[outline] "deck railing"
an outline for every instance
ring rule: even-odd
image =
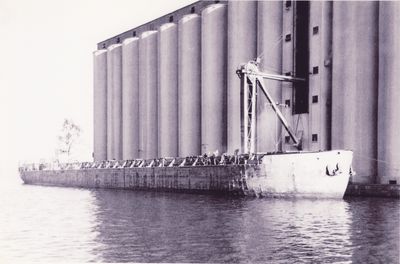
[[[61,163],[57,162],[51,163],[39,163],[23,164],[19,166],[19,171],[35,171],[40,170],[44,171],[49,170],[73,170],[96,169],[114,169],[129,168],[162,167],[178,167],[201,166],[239,165],[248,165],[252,164],[257,165],[261,163],[262,159],[266,154],[254,154],[250,155],[246,154],[238,155],[229,155],[223,154],[219,156],[213,155],[192,156],[181,158],[169,157],[153,159],[116,160],[112,160],[89,162],[83,162]]]

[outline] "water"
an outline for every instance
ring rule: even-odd
[[[67,188],[33,186],[18,184],[10,188],[1,189],[0,212],[0,263],[30,262],[177,262],[266,263],[399,263],[399,235],[400,201],[395,199],[357,198],[338,200],[305,200],[240,198],[221,196],[105,190],[91,190]]]

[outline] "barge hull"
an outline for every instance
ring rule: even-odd
[[[170,167],[153,167],[72,169],[68,170],[29,170],[20,172],[21,177],[26,184],[69,187],[126,189],[199,193],[224,193],[240,195],[275,197],[300,197],[323,198],[342,198],[346,189],[349,179],[352,155],[352,151],[330,151],[326,152],[298,153],[266,155],[259,164],[242,164]]]

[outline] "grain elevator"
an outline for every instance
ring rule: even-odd
[[[256,1],[200,1],[101,42],[94,54],[94,160],[103,160],[190,156],[216,152],[232,154],[241,147],[240,81],[236,73],[240,65],[258,57],[262,71],[306,79],[300,83],[286,83],[270,80],[266,81],[266,87],[278,103],[281,110],[302,141],[302,149],[309,151],[337,149],[350,149],[354,151],[354,168],[357,173],[351,181],[361,183],[400,183],[400,140],[397,134],[400,129],[400,59],[400,2]],[[293,149],[292,142],[266,100],[260,95],[257,106],[257,152],[275,152]]]

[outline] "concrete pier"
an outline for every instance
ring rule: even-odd
[[[398,184],[363,184],[351,183],[353,184],[349,184],[346,190],[345,195],[347,197],[355,196],[370,197],[379,197],[396,198],[400,198],[400,185]]]

